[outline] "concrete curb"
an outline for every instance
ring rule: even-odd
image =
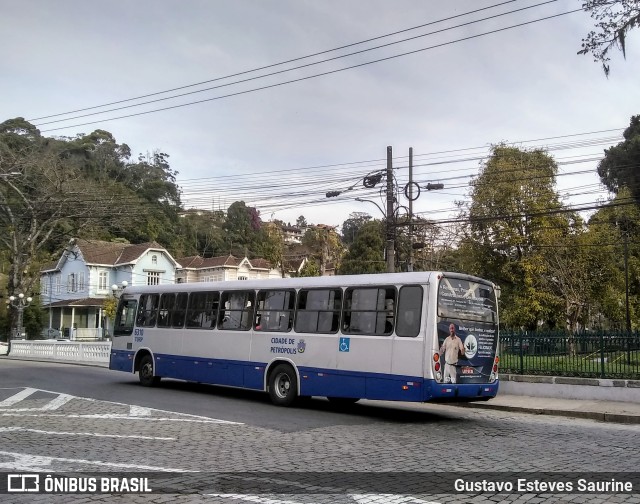
[[[27,361],[47,363],[64,364],[68,364],[82,366],[109,368],[109,363],[95,362],[78,361],[68,360],[55,360],[43,358],[33,357],[26,357],[20,356],[20,357],[4,355],[0,355],[0,361],[4,360],[23,361]]]
[[[640,415],[635,415],[590,411],[568,410],[557,409],[513,406],[487,403],[482,403],[472,403],[460,404],[460,406],[473,408],[488,409],[528,414],[558,416],[572,418],[589,419],[604,422],[628,424],[640,424]]]

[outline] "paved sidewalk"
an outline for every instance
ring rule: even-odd
[[[468,403],[464,407],[491,409],[536,414],[553,415],[567,417],[591,419],[599,421],[632,424],[640,424],[640,403],[593,400],[561,399],[557,398],[523,396],[498,393],[497,397],[488,401]]]

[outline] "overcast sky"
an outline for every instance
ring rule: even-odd
[[[0,88],[2,121],[16,116],[30,119],[46,136],[70,136],[104,128],[137,153],[158,150],[168,153],[187,207],[225,208],[237,199],[258,207],[264,220],[275,218],[293,223],[300,214],[313,223],[340,225],[354,210],[382,216],[371,203],[354,201],[356,197],[379,200],[380,183],[369,191],[362,186],[363,176],[386,167],[387,145],[393,148],[395,175],[400,186],[406,185],[408,148],[413,147],[416,182],[444,182],[444,191],[421,192],[413,210],[435,220],[449,217],[456,200],[465,200],[469,181],[491,143],[516,142],[523,147],[547,147],[560,164],[558,187],[567,204],[587,205],[606,195],[594,170],[604,149],[618,142],[631,116],[640,113],[640,29],[629,35],[626,60],[614,53],[608,80],[592,57],[577,55],[582,39],[594,24],[586,12],[574,13],[466,40],[462,39],[581,8],[582,0],[563,0],[455,28],[459,25],[540,3],[532,0],[507,1],[502,6],[463,16],[467,12],[498,4],[499,0],[115,0],[100,2],[79,0],[0,0]],[[325,54],[204,84],[193,85],[405,30],[453,16],[460,17]],[[138,100],[48,119],[37,118],[143,96],[185,86],[191,87]],[[266,77],[259,76],[418,36],[413,40]],[[419,52],[286,84],[290,81],[412,52]],[[226,84],[219,88],[140,106],[131,105]],[[203,100],[209,101],[121,119],[114,118]],[[76,116],[126,106],[130,108],[83,117]],[[339,197],[326,199],[326,191],[344,191]]]

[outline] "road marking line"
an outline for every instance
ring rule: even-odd
[[[19,427],[0,427],[0,432],[13,432],[11,431],[30,432],[39,434],[52,435],[83,436],[96,437],[137,439],[150,440],[175,441],[177,439],[173,437],[160,437],[136,435],[125,435],[107,434],[95,433],[75,432],[53,431],[48,431]]]
[[[168,468],[155,466],[141,465],[122,463],[118,463],[66,458],[56,457],[34,456],[20,453],[0,451],[0,455],[11,456],[15,457],[17,462],[25,463],[27,466],[31,465],[31,472],[36,471],[35,466],[46,464],[50,466],[52,462],[78,463],[83,464],[122,469],[131,469],[145,471],[154,471],[178,473],[194,472],[184,469]],[[15,469],[9,462],[0,463],[0,468]]]
[[[347,495],[360,504],[402,504],[406,503],[421,504],[441,504],[434,501],[426,501],[414,497],[389,494],[371,494],[355,495]],[[270,498],[257,495],[235,494],[204,494],[208,497],[217,497],[241,500],[258,504],[303,504],[299,501],[286,500]],[[307,501],[305,504],[312,504]]]
[[[151,416],[152,410],[149,408],[133,405],[130,406],[130,411],[129,416],[138,417],[146,417]]]
[[[256,495],[236,494],[205,494],[205,496],[210,497],[218,497],[241,500],[245,501],[252,502],[259,504],[314,504],[309,502],[305,503],[298,501],[285,500],[269,498]]]
[[[41,410],[56,410],[65,404],[73,399],[73,396],[66,394],[59,394],[57,398],[54,399],[45,405]]]
[[[25,389],[4,400],[0,402],[0,407],[4,408],[10,406],[19,402],[33,394],[38,391],[37,389],[31,388],[25,388]]]
[[[0,406],[4,411],[9,412],[51,411],[56,410],[73,399],[123,406],[129,407],[129,415],[112,414],[94,415],[54,415],[69,418],[85,418],[108,419],[115,418],[120,419],[139,420],[143,419],[151,421],[179,421],[199,423],[210,423],[236,425],[244,425],[243,423],[218,419],[214,419],[204,416],[170,411],[151,408],[111,401],[104,401],[98,399],[74,396],[70,395],[42,389],[26,388],[24,390],[0,402]],[[38,391],[57,395],[57,397],[41,408],[8,408],[8,406],[14,405],[29,396]],[[158,413],[165,414],[169,413],[181,417],[186,417],[186,419],[176,418],[154,418],[150,416],[154,413]],[[23,416],[4,413],[0,416]],[[45,415],[25,415],[28,416],[47,416]],[[10,390],[5,388],[0,388],[0,390]]]
[[[245,425],[241,423],[213,419],[205,420],[187,418],[149,417],[132,417],[120,414],[89,414],[85,415],[77,414],[56,414],[34,413],[20,413],[20,411],[35,411],[30,409],[22,410],[9,410],[12,412],[0,413],[1,417],[43,417],[66,418],[93,419],[103,419],[107,420],[111,419],[153,422],[165,421],[172,422],[197,423],[208,424],[231,425]]]
[[[438,502],[432,501],[426,501],[415,497],[390,494],[353,494],[349,496],[359,504],[402,504],[406,503],[421,504],[439,504]]]

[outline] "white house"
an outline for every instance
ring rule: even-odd
[[[178,259],[180,265],[176,272],[176,279],[177,283],[196,282],[241,280],[275,278],[282,278],[281,269],[272,267],[269,261],[260,258],[252,259],[245,258],[241,259],[231,255],[207,258],[196,256],[191,256]]]
[[[102,339],[109,331],[109,322],[104,315],[103,308],[105,299],[113,295],[111,285],[121,285],[124,280],[130,285],[151,285],[176,283],[176,269],[180,266],[171,256],[165,248],[154,242],[135,245],[130,244],[78,239],[71,241],[57,262],[44,267],[41,271],[41,298],[43,307],[49,314],[49,328],[61,330],[64,336],[73,339]]]

